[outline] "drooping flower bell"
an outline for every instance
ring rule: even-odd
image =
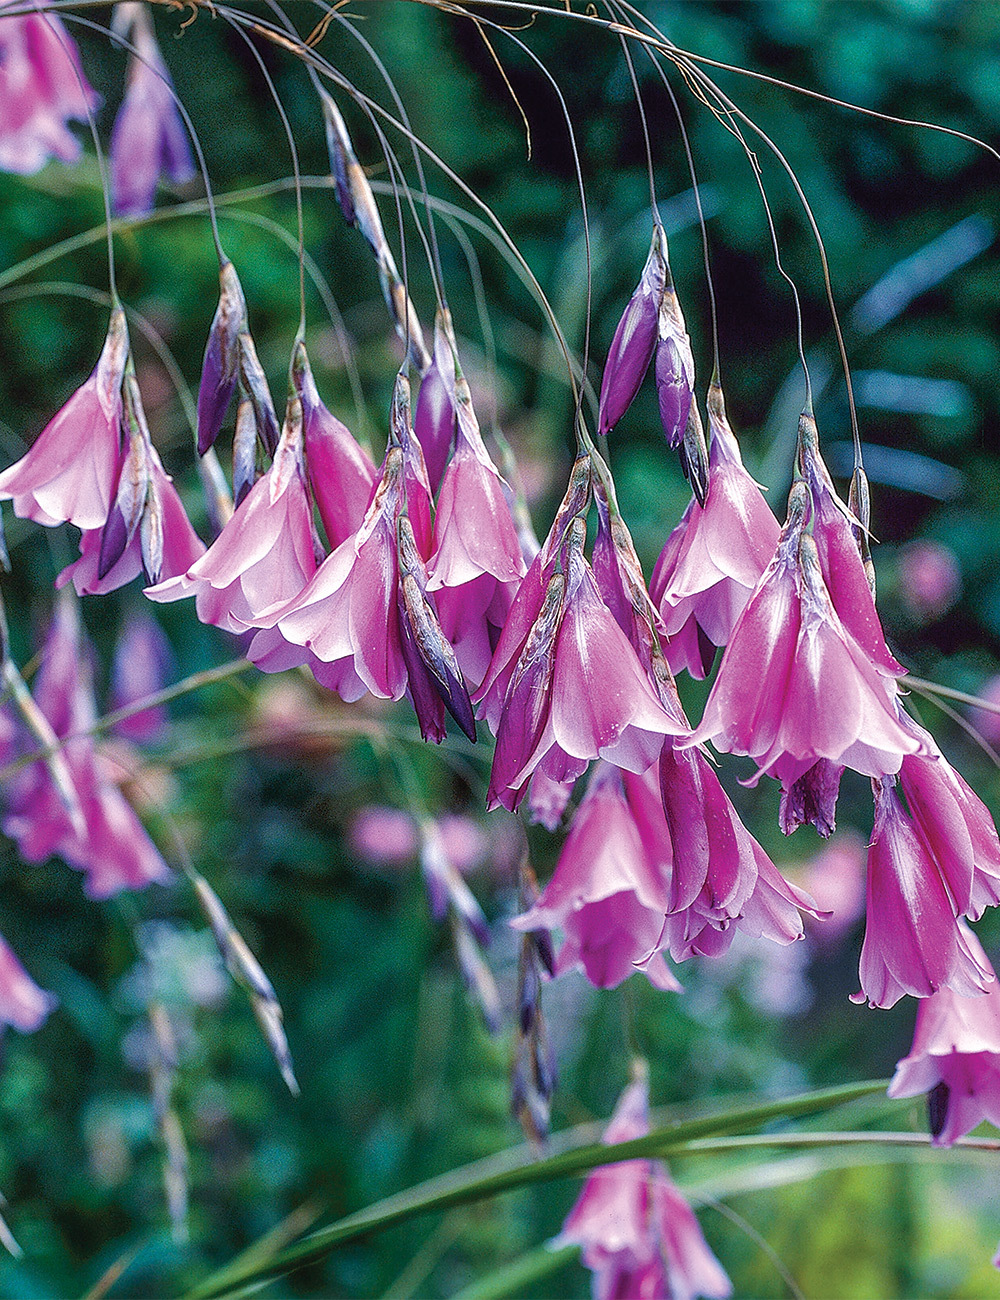
[[[330,548],[335,549],[360,526],[371,498],[375,479],[375,468],[369,453],[362,448],[346,426],[329,411],[320,398],[303,343],[300,339],[295,345],[291,367],[291,383],[302,405],[306,475],[318,508]]]
[[[83,530],[103,528],[108,517],[118,479],[121,452],[122,386],[130,350],[125,312],[118,306],[112,312],[107,336],[96,369],[41,432],[26,455],[0,474],[0,500],[12,499],[15,515],[49,526],[68,521]]]
[[[897,772],[904,756],[924,750],[923,741],[900,723],[894,688],[839,618],[823,578],[816,540],[807,530],[812,498],[806,483],[798,479],[790,493],[788,517],[773,558],[733,630],[701,721],[689,744],[712,740],[720,749],[753,757],[762,773],[774,775],[788,788],[822,760],[851,768],[874,778]],[[824,818],[832,824],[832,809],[823,809]]]
[[[513,810],[522,797],[535,769],[562,783],[580,776],[591,760],[599,756],[633,772],[645,771],[656,759],[665,736],[686,734],[687,724],[664,709],[634,649],[601,597],[592,572],[583,555],[583,520],[574,520],[560,553],[560,567],[547,581],[539,612],[526,637],[507,687],[503,702],[488,796],[491,808],[500,804]]]
[[[39,4],[37,12],[0,17],[0,170],[24,174],[36,173],[52,155],[64,162],[73,162],[80,156],[80,143],[67,127],[69,119],[86,120],[100,100],[84,78],[76,45],[58,16]]]
[[[593,1272],[593,1300],[626,1300],[632,1296],[644,1300],[724,1300],[733,1292],[729,1279],[707,1244],[693,1212],[661,1161],[637,1158],[597,1167],[588,1178],[554,1245],[579,1244],[582,1248],[582,1263]],[[602,1141],[610,1145],[642,1137],[649,1131],[647,1079],[644,1073],[622,1093]]]
[[[152,444],[134,375],[127,373],[123,384],[124,405],[129,444],[120,465],[113,503],[104,528],[83,531],[80,541],[81,558],[63,569],[56,579],[57,590],[71,580],[78,595],[104,594],[125,585],[143,571],[149,584],[181,576],[205,553],[205,547],[191,525],[183,505]]]
[[[662,863],[648,853],[624,791],[621,770],[603,761],[596,765],[561,852],[555,872],[531,908],[511,922],[520,932],[561,929],[566,937],[555,959],[555,975],[579,967],[597,988],[613,988],[640,968],[657,988],[678,992],[681,987],[659,952],[668,895],[668,878]]]
[[[297,396],[289,399],[283,433],[270,468],[252,487],[212,545],[186,572],[149,587],[145,594],[161,603],[194,594],[199,620],[238,634],[254,627],[273,626],[278,613],[300,594],[316,570],[311,506],[306,489],[302,461],[302,408]]]
[[[9,1025],[24,1033],[31,1032],[39,1028],[57,1003],[55,996],[41,989],[30,977],[7,942],[0,935],[0,1026]]]
[[[650,582],[650,594],[662,617],[667,639],[664,652],[674,673],[685,667],[696,679],[705,677],[717,647],[728,644],[733,628],[773,556],[781,530],[760,489],[743,466],[737,442],[726,417],[721,389],[714,382],[707,397],[711,438],[708,487],[704,505],[693,499],[662,550]]]
[[[59,740],[68,740],[63,751],[78,815],[67,809],[65,793],[58,788],[47,765],[39,760],[12,778],[5,793],[8,810],[3,822],[4,832],[15,840],[25,861],[41,862],[55,853],[86,874],[85,892],[92,898],[105,898],[124,889],[140,889],[153,882],[168,883],[172,874],[122,793],[106,774],[88,731],[96,715],[77,609],[65,592],[59,599],[34,687],[34,700]],[[23,738],[25,752],[34,747],[29,738]]]
[[[983,962],[969,941],[969,932],[959,921],[959,906],[949,887],[947,871],[952,864],[939,860],[936,851],[939,846],[928,840],[920,821],[906,815],[896,792],[894,777],[888,776],[873,784],[875,796],[875,822],[869,855],[866,900],[866,928],[859,968],[861,989],[851,1000],[891,1008],[905,993],[924,999],[943,987],[968,998],[984,992],[995,978],[989,964]]]
[[[503,481],[482,439],[467,382],[452,359],[454,378],[452,389],[457,422],[455,451],[443,474],[434,523],[434,551],[428,564],[430,590],[434,591],[442,625],[467,678],[477,686],[482,681],[511,605],[516,585],[526,573],[517,532]]]
[[[932,1142],[938,1146],[949,1146],[986,1120],[1000,1128],[1000,984],[994,979],[984,996],[965,997],[945,987],[918,1002],[914,1038],[910,1053],[899,1062],[887,1093],[892,1098],[907,1098],[926,1093]],[[963,926],[965,940],[980,965],[989,969],[989,962],[976,936]]]
[[[110,170],[113,209],[116,213],[129,216],[141,215],[152,210],[157,183],[162,173],[177,185],[189,181],[195,172],[186,130],[177,108],[171,80],[157,43],[148,9],[136,0],[126,0],[115,7],[112,28],[123,37],[131,31],[131,41],[134,51],[130,57],[126,91],[113,125],[110,147]]]

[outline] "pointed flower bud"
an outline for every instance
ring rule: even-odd
[[[655,376],[662,427],[668,446],[674,449],[680,445],[687,429],[694,388],[694,360],[690,342],[676,292],[668,279],[659,304],[658,325],[655,366]]]
[[[455,381],[457,351],[450,313],[447,308],[439,308],[435,321],[433,355],[430,366],[422,376],[414,418],[414,431],[424,451],[432,492],[437,492],[452,452],[456,432]]]
[[[123,386],[124,408],[128,433],[127,450],[121,464],[115,498],[102,534],[98,565],[98,578],[103,579],[118,561],[138,528],[146,505],[150,480],[149,435],[138,387],[134,374],[126,374]]]
[[[599,432],[604,436],[613,429],[630,405],[639,389],[657,344],[660,305],[669,277],[666,238],[662,227],[657,223],[654,228],[650,252],[639,283],[625,310],[616,330],[603,373],[599,405]]]
[[[220,266],[220,298],[210,329],[204,357],[198,397],[198,454],[203,455],[213,445],[220,430],[237,382],[239,364],[238,335],[246,326],[247,310],[243,291],[233,264],[227,258]]]
[[[249,331],[244,328],[237,337],[238,367],[241,390],[249,399],[252,405],[258,435],[267,454],[273,456],[278,443],[279,433],[277,418],[264,371],[257,355],[255,346]]]

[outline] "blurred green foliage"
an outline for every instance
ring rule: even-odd
[[[4,846],[2,932],[62,1006],[35,1036],[6,1035],[0,1102],[0,1182],[23,1259],[0,1258],[0,1295],[25,1298],[80,1294],[125,1260],[111,1296],[176,1293],[306,1204],[336,1216],[518,1139],[507,1108],[509,1032],[491,1040],[461,987],[447,938],[431,920],[415,864],[374,869],[357,858],[344,834],[361,806],[406,799],[387,745],[350,737],[350,718],[383,720],[414,763],[427,808],[479,813],[485,760],[419,750],[405,712],[341,707],[304,686],[246,675],[176,702],[169,737],[134,761],[150,827],[169,857],[176,828],[273,980],[281,1001],[303,1096],[287,1096],[243,997],[215,988],[201,920],[185,887],[95,906],[62,863],[27,868]],[[972,215],[995,234],[998,162],[963,140],[870,117],[721,69],[718,83],[787,155],[823,235],[853,368],[867,374],[950,381],[950,406],[893,410],[875,380],[860,411],[862,439],[890,454],[871,457],[882,606],[890,641],[916,674],[974,693],[999,669],[1000,645],[997,257],[994,242],[866,334],[850,306],[893,268]],[[636,1051],[650,1057],[653,1102],[683,1108],[718,1097],[884,1075],[908,1048],[912,1006],[881,1013],[853,1007],[859,931],[785,966],[770,952],[682,970],[683,998],[657,993],[638,978],[600,997],[573,975],[546,990],[562,1078],[553,1114],[557,1127],[609,1114]],[[841,1167],[812,1156],[811,1181],[776,1159],[702,1222],[742,1296],[788,1295],[783,1268],[811,1298],[987,1295],[996,1284],[988,1262],[1000,1227],[987,1169],[967,1162]],[[350,11],[392,75],[415,130],[499,216],[551,299],[573,349],[585,343],[587,254],[568,129],[546,74],[509,37],[417,4],[395,0]],[[988,0],[663,1],[641,8],[680,48],[879,111],[1000,139],[1000,10]],[[743,146],[672,74],[706,201],[724,384],[745,454],[781,509],[798,401],[794,312]],[[62,292],[61,283],[107,288],[98,176],[92,153],[78,167],[0,179],[0,268],[92,229],[94,241],[35,270],[0,295],[0,450],[10,462],[94,365],[107,310]],[[590,378],[593,382],[649,244],[648,179],[632,89],[616,38],[577,21],[541,14],[521,39],[560,83],[577,145],[588,205],[592,281]],[[569,458],[572,406],[556,349],[518,274],[487,239],[471,235],[492,331],[485,335],[463,245],[439,222],[446,289],[488,426],[490,382],[544,531]],[[339,1251],[271,1287],[275,1295],[444,1297],[556,1232],[577,1188],[559,1183],[408,1225]],[[203,12],[181,32],[178,13],[156,15],[166,59],[199,131],[219,195],[289,176],[288,147],[254,59],[223,19]],[[327,187],[306,190],[306,241],[341,310],[365,403],[357,410],[336,331],[310,290],[308,340],[325,399],[379,453],[397,352],[371,263]],[[189,214],[138,227],[117,238],[121,296],[160,332],[194,386],[218,287],[206,218]],[[190,1244],[170,1239],[154,1114],[136,1046],[145,1029],[135,970],[154,918],[171,924],[174,981],[162,995],[183,1029],[176,1102],[191,1152]],[[222,208],[222,239],[242,278],[260,354],[279,396],[297,318],[294,252],[245,213],[294,229],[294,199],[290,187]],[[651,128],[657,193],[666,206],[674,272],[703,377],[710,370],[710,307],[680,130],[657,73],[639,50],[634,62]],[[782,258],[802,297],[806,348],[823,381],[816,411],[827,443],[842,444],[850,432],[817,250],[788,177],[755,140]],[[688,492],[659,435],[650,384],[614,433],[610,454],[625,511],[648,567],[684,506]],[[3,582],[18,663],[30,660],[50,612],[52,575],[75,551],[73,539],[12,520],[7,531],[14,571]],[[155,440],[203,529],[183,412],[152,351],[132,330]],[[937,618],[913,615],[900,582],[901,545],[921,536],[955,552],[964,586],[956,604]],[[327,174],[321,119],[305,73],[285,51],[261,44],[292,123],[305,175]],[[471,879],[496,929],[491,961],[509,1009],[517,950],[504,922],[517,906],[507,858]],[[236,654],[236,646],[180,605],[157,608],[183,675]],[[775,790],[739,790],[740,765],[722,768],[756,836],[785,863],[815,855],[809,831],[781,843]],[[995,811],[1000,804],[997,770],[954,721],[915,701],[950,755]],[[123,79],[123,58],[90,31],[78,32],[85,64],[104,101],[98,124],[106,140]],[[136,588],[83,603],[104,687],[117,628],[142,597]],[[386,86],[359,42],[335,22],[320,48],[346,78],[388,105]],[[431,283],[407,215],[407,269],[422,318],[432,317]],[[346,107],[358,153],[377,182],[388,177],[371,123]],[[536,1297],[587,1295],[588,1277],[570,1265],[531,1288]],[[845,789],[840,823],[868,837],[870,804],[863,783]],[[560,841],[532,828],[531,855],[544,879]],[[476,214],[472,202],[429,165],[431,193]],[[920,1110],[883,1106],[871,1122],[923,1126]],[[934,499],[932,462],[954,471],[952,496]],[[988,917],[979,931],[995,960],[1000,932]],[[306,31],[319,11],[296,5],[290,15]],[[928,458],[907,479],[899,451]],[[323,723],[327,735],[303,739],[296,722]],[[676,1168],[690,1184],[723,1170]],[[382,199],[387,230],[398,247],[391,199]],[[405,143],[394,139],[406,177],[415,179]],[[683,686],[695,714],[704,692]]]

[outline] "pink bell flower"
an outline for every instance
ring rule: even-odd
[[[631,1296],[647,1300],[723,1300],[732,1294],[731,1282],[707,1244],[693,1212],[661,1161],[639,1158],[598,1167],[587,1178],[579,1198],[564,1223],[555,1245],[579,1244],[582,1248],[582,1263],[593,1272],[593,1300],[624,1300]],[[624,1090],[602,1140],[611,1145],[644,1136],[648,1131],[648,1085],[644,1077]]]
[[[146,593],[153,601],[167,602],[195,594],[198,619],[235,633],[274,624],[278,613],[300,594],[316,570],[312,525],[312,513],[302,468],[302,409],[297,397],[290,398],[285,426],[271,466],[252,487],[210,548],[181,575],[169,578],[146,589]]]
[[[560,928],[566,936],[556,959],[555,974],[581,967],[591,983],[600,988],[615,987],[640,967],[655,987],[678,992],[681,988],[658,950],[667,898],[666,881],[644,849],[640,832],[625,797],[620,770],[602,762],[596,766],[586,794],[577,811],[552,877],[530,910],[510,923],[522,932]]]
[[[662,617],[667,639],[664,652],[674,673],[685,667],[696,678],[703,678],[712,663],[705,652],[728,643],[736,623],[773,556],[780,536],[780,527],[756,483],[743,467],[738,445],[727,421],[720,389],[714,384],[709,392],[708,407],[712,435],[707,496],[703,505],[693,498],[668,540],[654,569],[649,592]]]
[[[991,968],[979,958],[959,920],[956,901],[952,896],[944,870],[918,821],[907,816],[893,787],[895,782],[889,776],[872,785],[875,792],[875,823],[869,855],[866,900],[866,928],[860,961],[860,990],[851,1000],[891,1008],[904,994],[925,998],[945,987],[967,998],[982,993],[995,980]]]
[[[985,805],[941,753],[933,739],[924,729],[911,724],[914,731],[923,738],[929,756],[913,755],[904,758],[899,775],[899,783],[914,823],[946,886],[956,914],[978,920],[987,906],[1000,904],[1000,839],[991,815]]]
[[[459,372],[453,386],[457,425],[455,452],[444,472],[434,524],[434,550],[428,565],[429,589],[436,593],[443,626],[466,676],[478,687],[488,668],[492,651],[508,615],[515,586],[526,574],[519,539],[504,484],[483,442],[466,381]]]
[[[935,1146],[949,1146],[986,1120],[1000,1128],[1000,986],[995,979],[982,997],[964,997],[949,988],[942,988],[918,1003],[914,1039],[909,1055],[900,1061],[888,1089],[889,1097],[904,1098],[927,1094],[932,1141]],[[978,963],[988,968],[989,963],[976,936],[966,929],[965,938]]]
[[[112,129],[109,156],[113,208],[116,213],[131,216],[142,215],[152,210],[158,179],[162,173],[177,185],[191,180],[195,171],[186,130],[177,107],[171,79],[156,41],[150,17],[144,5],[130,1],[117,6],[114,27],[119,32],[131,30],[135,52],[130,58],[126,90]]]
[[[205,553],[206,547],[194,530],[171,479],[165,472],[154,448],[149,444],[150,459],[147,489],[140,522],[114,564],[100,576],[104,529],[85,530],[80,537],[80,558],[64,568],[57,576],[55,586],[59,590],[70,580],[79,596],[105,594],[125,585],[144,572],[146,580],[156,582],[182,577]]]
[[[43,990],[31,979],[6,941],[0,935],[0,1025],[10,1025],[23,1033],[32,1032],[40,1027],[59,1000],[53,995]]]
[[[159,624],[146,607],[127,614],[117,641],[112,665],[109,707],[115,711],[129,707],[159,692],[173,676],[175,661],[169,642]],[[144,743],[163,738],[167,724],[167,713],[164,705],[158,705],[131,714],[117,722],[113,729],[115,734],[131,741]]]
[[[0,474],[0,500],[12,499],[15,515],[49,526],[68,521],[83,530],[102,528],[108,518],[118,477],[121,452],[122,388],[129,348],[125,312],[119,307],[112,312],[108,334],[96,369],[43,430],[25,456]]]
[[[330,548],[334,549],[360,527],[372,495],[375,479],[375,467],[368,452],[361,447],[345,425],[332,414],[321,401],[303,344],[300,340],[296,345],[292,361],[292,380],[302,405],[306,476],[314,495]]]
[[[555,573],[548,583],[542,605],[509,680],[499,724],[488,798],[490,807],[515,808],[536,768],[560,783],[576,777],[598,756],[629,770],[641,773],[655,761],[665,736],[686,734],[687,724],[664,709],[633,648],[601,598],[591,570],[582,553],[582,537],[578,530],[565,549],[566,573]]]
[[[67,163],[80,157],[80,143],[66,126],[69,119],[85,120],[100,102],[83,75],[76,44],[57,15],[46,12],[41,4],[38,12],[0,18],[0,169],[25,175],[39,171],[51,155]]]
[[[776,776],[788,788],[822,760],[852,768],[873,778],[898,771],[904,755],[924,751],[923,741],[899,722],[894,690],[837,615],[822,575],[815,541],[804,529],[810,497],[805,483],[798,482],[790,497],[788,518],[775,555],[733,630],[700,724],[687,744],[712,741],[722,750],[751,756],[758,764],[759,772]]]

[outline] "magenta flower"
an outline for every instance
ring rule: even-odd
[[[126,91],[113,125],[110,147],[110,166],[113,209],[117,213],[132,217],[152,210],[158,179],[162,173],[177,185],[190,180],[195,172],[186,130],[177,107],[171,79],[160,53],[148,12],[143,5],[130,2],[117,6],[115,30],[131,28],[134,52],[130,58]]]
[[[129,350],[125,312],[117,307],[112,313],[107,337],[96,369],[44,429],[26,455],[0,474],[0,500],[12,499],[16,515],[50,526],[67,521],[84,530],[103,527],[108,517],[118,476],[121,451],[122,387]]]
[[[895,790],[892,777],[872,784],[875,792],[875,822],[868,862],[866,931],[860,960],[861,991],[851,997],[856,1002],[867,1000],[871,1006],[891,1007],[905,994],[925,998],[945,986],[961,996],[973,997],[985,990],[994,978],[988,963],[984,964],[968,941],[968,932],[959,924],[956,900],[952,897],[944,871],[918,820],[906,816]]]
[[[23,1033],[32,1032],[40,1027],[58,1001],[55,996],[39,988],[29,976],[6,941],[0,935],[0,1025],[10,1025]]]
[[[171,677],[174,661],[172,650],[159,624],[145,608],[127,615],[116,644],[111,676],[110,708],[116,711],[133,705],[160,691]],[[158,739],[163,736],[167,721],[166,708],[160,705],[131,714],[114,725],[115,734],[140,743]]]
[[[370,456],[358,443],[346,426],[331,413],[321,401],[303,344],[299,341],[296,345],[292,363],[292,379],[302,405],[306,476],[316,501],[330,547],[334,549],[359,528],[365,515],[374,488],[375,468]]]
[[[914,1039],[909,1055],[899,1062],[887,1092],[890,1097],[903,1098],[927,1094],[932,1140],[936,1146],[949,1146],[986,1120],[1000,1127],[1000,985],[994,979],[984,996],[964,997],[944,987],[918,1003]],[[975,934],[963,927],[965,938],[978,963],[988,969],[990,965]]]
[[[666,735],[676,736],[687,732],[687,724],[664,709],[632,646],[601,599],[594,577],[582,554],[582,534],[564,547],[565,572],[550,577],[539,613],[525,641],[504,696],[488,796],[491,808],[498,804],[513,809],[521,799],[536,768],[560,783],[575,778],[598,756],[630,771],[643,772],[655,761]]]
[[[301,593],[316,570],[312,528],[312,513],[302,469],[302,408],[296,397],[291,399],[282,436],[271,465],[248,493],[208,550],[180,576],[169,578],[147,589],[146,594],[155,601],[169,601],[195,594],[198,619],[237,633],[274,624],[278,613]]]
[[[961,569],[954,550],[929,538],[907,543],[899,552],[898,561],[899,590],[903,601],[912,617],[923,624],[941,618],[959,599],[962,589]]]
[[[492,651],[509,612],[514,586],[525,575],[525,566],[504,483],[483,444],[466,380],[458,373],[452,389],[457,417],[457,439],[454,454],[443,475],[434,524],[434,551],[428,564],[429,588],[435,592],[445,631],[467,676],[478,686],[488,669]]]
[[[662,228],[657,221],[654,230],[650,251],[638,286],[628,304],[616,330],[603,373],[599,405],[599,432],[603,435],[609,433],[625,413],[639,389],[656,346],[660,305],[669,276],[666,239]]]
[[[595,768],[586,794],[576,813],[553,876],[529,911],[510,922],[519,931],[563,929],[565,938],[556,959],[556,974],[581,967],[592,984],[601,988],[615,987],[640,967],[655,987],[680,992],[680,986],[659,951],[667,896],[666,877],[645,850],[640,832],[625,796],[620,770],[601,762]]]
[[[826,467],[819,454],[815,421],[805,412],[800,418],[799,448],[809,488],[813,522],[813,533],[822,576],[833,606],[846,629],[878,671],[888,677],[899,677],[905,671],[888,649],[875,605],[873,592],[846,508],[838,498]]]
[[[712,740],[720,749],[753,757],[761,771],[778,777],[787,789],[822,759],[874,777],[898,771],[904,755],[924,750],[923,741],[899,722],[894,690],[838,617],[823,579],[815,541],[804,529],[810,494],[801,481],[790,496],[789,515],[774,557],[733,630],[701,722],[688,744]]]
[[[83,76],[77,48],[58,15],[46,12],[41,4],[38,12],[0,18],[0,169],[27,175],[38,171],[52,155],[65,162],[75,161],[80,155],[80,143],[67,128],[68,119],[86,120],[88,113],[97,107],[98,98]]]
[[[107,559],[104,544],[106,529],[85,530],[80,537],[80,558],[64,568],[56,578],[55,587],[60,590],[70,579],[78,595],[105,594],[127,584],[143,572],[148,582],[159,582],[182,577],[205,553],[205,546],[194,530],[171,479],[165,472],[154,448],[148,444],[149,461],[144,497],[139,512],[140,517],[130,536],[126,537],[120,554],[101,577],[102,553]]]
[[[430,366],[422,376],[414,416],[414,431],[424,453],[431,490],[437,492],[452,454],[456,429],[455,383],[457,353],[450,314],[446,307],[438,310],[435,322],[433,352]]]
[[[126,799],[104,773],[90,736],[83,734],[65,744],[64,755],[82,818],[73,819],[44,762],[35,762],[14,778],[7,790],[8,813],[3,822],[3,831],[16,841],[23,859],[39,863],[55,853],[86,874],[85,892],[92,898],[105,898],[125,888],[140,889],[152,882],[168,883],[171,873]],[[96,712],[86,664],[87,648],[82,642],[76,606],[63,598],[59,602],[35,685],[35,701],[60,740],[84,730],[92,723]]]
[[[709,393],[708,406],[712,437],[707,495],[703,506],[694,498],[668,539],[651,576],[650,595],[661,614],[668,639],[664,649],[673,672],[685,668],[698,679],[706,676],[715,647],[727,645],[736,623],[773,556],[780,536],[780,527],[757,486],[743,466],[737,442],[727,422],[720,390],[714,384]]]
[[[978,920],[987,906],[1000,903],[1000,840],[991,815],[985,805],[943,756],[929,733],[911,723],[912,728],[923,740],[930,756],[914,755],[904,758],[899,775],[899,782],[915,826],[926,849],[933,859],[946,886],[956,914]]]
[[[705,1241],[694,1213],[661,1162],[642,1158],[600,1166],[589,1175],[555,1245],[580,1244],[583,1264],[593,1272],[593,1300],[626,1300],[629,1296],[647,1300],[695,1300],[700,1296],[723,1300],[732,1293],[731,1282]],[[602,1141],[610,1145],[644,1136],[648,1131],[648,1090],[645,1078],[630,1085],[622,1094]]]

